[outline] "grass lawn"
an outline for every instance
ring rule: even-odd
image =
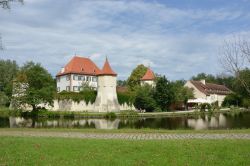
[[[181,165],[179,166],[188,165],[192,166],[195,165],[217,165],[250,166],[250,140],[178,140],[170,140],[158,141],[154,140],[144,141],[114,140],[97,140],[65,138],[43,138],[21,137],[0,137],[0,165],[85,165],[89,166],[96,165],[106,165],[110,166],[127,165],[136,165],[140,166],[147,165]]]
[[[39,131],[46,132],[72,132],[91,133],[167,133],[172,134],[181,133],[179,134],[185,133],[200,134],[198,133],[204,134],[202,133],[210,134],[208,133],[215,134],[240,133],[244,133],[248,134],[250,133],[250,129],[233,129],[223,130],[225,129],[217,130],[198,130],[180,129],[176,130],[156,129],[145,128],[141,129],[116,129],[107,129],[109,130],[101,129],[92,129],[84,128],[86,129],[67,128],[0,128],[0,132],[3,131],[30,131],[41,132]]]

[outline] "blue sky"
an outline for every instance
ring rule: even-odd
[[[24,5],[16,4],[12,4],[12,10],[6,10],[0,9],[0,31],[4,45],[5,50],[0,52],[0,58],[16,60],[20,64],[30,60],[41,63],[54,76],[75,54],[91,58],[101,68],[107,55],[113,68],[118,73],[119,79],[126,79],[130,74],[133,68],[140,64],[150,65],[154,72],[167,76],[170,80],[183,79],[188,79],[193,75],[202,72],[214,74],[221,74],[223,70],[218,62],[220,55],[220,49],[224,40],[230,40],[233,36],[238,35],[248,38],[250,37],[250,0],[242,0],[169,0],[122,1],[100,0],[62,0],[58,1],[50,0],[25,0]]]

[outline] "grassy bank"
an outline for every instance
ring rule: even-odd
[[[205,114],[227,113],[237,113],[246,111],[250,111],[249,110],[237,109],[214,110],[213,112],[209,112],[191,111],[183,111],[163,112],[156,112],[138,113],[134,111],[124,111],[117,113],[108,113],[90,112],[84,111],[80,112],[62,111],[53,111],[41,110],[35,113],[27,112],[23,112],[19,110],[11,110],[7,108],[0,108],[0,117],[18,116],[31,117],[38,116],[36,117],[56,118],[64,117],[73,118],[114,118],[119,117],[119,118],[140,117],[168,117],[189,116],[195,116]]]
[[[147,128],[139,129],[112,129],[108,130],[102,129],[87,129],[89,128],[83,129],[79,129],[71,128],[73,129],[67,128],[46,128],[48,129],[42,128],[0,128],[0,132],[3,131],[20,131],[27,132],[25,131],[40,132],[72,132],[91,133],[146,133],[154,133],[179,134],[185,133],[198,134],[220,134],[239,133],[245,133],[249,134],[250,133],[250,129],[240,129],[220,130],[187,130],[189,129],[184,130],[178,129],[179,130],[175,130],[155,129],[151,129]]]
[[[0,165],[89,165],[144,165],[196,165],[224,165],[245,166],[250,165],[250,153],[249,149],[250,145],[250,140],[178,140],[156,141],[139,141],[117,140],[86,140],[67,138],[35,138],[37,139],[26,137],[1,137],[0,146]]]

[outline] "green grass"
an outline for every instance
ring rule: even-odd
[[[215,165],[246,166],[250,165],[250,140],[184,140],[146,141],[113,140],[98,140],[63,138],[42,138],[20,137],[0,137],[0,165],[64,165],[85,165],[89,166],[96,165],[108,166],[129,165],[141,166],[148,165],[181,165],[179,166],[188,165],[192,166],[197,165]]]
[[[175,130],[155,129],[151,129],[147,128],[139,129],[113,129],[109,130],[103,129],[91,129],[85,128],[87,129],[63,128],[19,128],[0,128],[0,132],[3,131],[31,131],[40,132],[38,131],[47,132],[73,132],[92,133],[167,133],[171,134],[180,133],[180,134],[185,133],[191,133],[193,134],[198,133],[196,134],[204,133],[208,134],[210,133],[212,134],[216,133],[220,134],[225,133],[246,133],[246,134],[250,133],[250,129],[239,129],[219,130],[187,130],[189,129],[184,130],[178,129],[179,130]]]

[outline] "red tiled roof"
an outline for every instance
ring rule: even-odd
[[[153,72],[150,68],[148,68],[145,74],[145,75],[140,79],[144,81],[149,80],[154,80],[155,78],[155,76]]]
[[[56,75],[59,76],[69,74],[79,74],[94,75],[98,75],[96,74],[100,72],[100,70],[96,65],[91,59],[82,57],[74,56],[70,61],[64,68],[64,71],[62,72],[60,72]]]
[[[190,81],[198,90],[207,95],[213,94],[226,95],[231,93],[231,90],[226,87],[227,86],[221,85],[216,84],[208,83],[203,84],[202,82],[198,81]]]
[[[117,76],[117,73],[114,72],[111,67],[109,63],[107,57],[104,65],[102,69],[98,74],[99,75],[106,75]]]

